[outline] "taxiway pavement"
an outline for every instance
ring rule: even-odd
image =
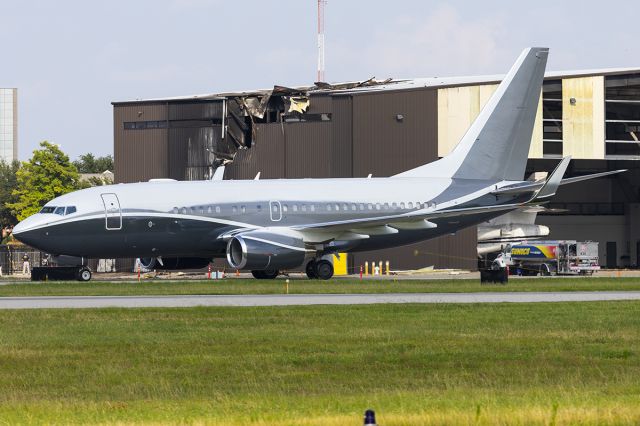
[[[226,307],[279,306],[314,305],[355,305],[378,304],[405,304],[409,303],[426,304],[459,303],[469,304],[476,303],[527,303],[550,302],[572,302],[640,300],[640,291],[575,291],[566,292],[492,292],[470,293],[404,293],[382,294],[305,294],[273,295],[202,295],[148,296],[53,296],[31,297],[0,297],[0,309],[44,309],[67,308],[77,309],[90,308],[141,308],[164,307],[169,308],[207,306]]]

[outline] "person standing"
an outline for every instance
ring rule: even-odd
[[[29,274],[30,272],[30,259],[27,253],[25,253],[22,258],[23,262],[23,269],[22,273],[25,274]]]

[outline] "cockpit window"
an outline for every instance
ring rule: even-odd
[[[47,214],[52,214],[50,213],[61,215],[69,215],[77,212],[77,210],[76,206],[57,207],[53,206],[44,206],[40,211],[40,213]]]

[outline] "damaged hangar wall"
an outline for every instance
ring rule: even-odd
[[[203,179],[210,173],[213,152],[217,159],[235,158],[226,168],[225,179],[253,179],[259,171],[262,178],[307,178],[389,176],[437,159],[438,139],[438,95],[435,89],[424,89],[341,94],[336,92],[312,93],[309,109],[302,117],[330,113],[330,119],[315,121],[271,119],[254,123],[252,129],[237,127],[234,140],[241,145],[247,141],[241,139],[243,132],[251,139],[250,148],[237,150],[230,137],[222,139],[222,102],[218,100],[194,101],[190,100],[114,103],[114,149],[116,182],[136,182],[156,178],[172,178],[180,180]],[[408,246],[365,253],[356,253],[349,257],[352,268],[367,261],[389,260],[393,269],[411,269],[434,265],[439,268],[455,268],[476,269],[476,229],[471,227],[456,234]]]
[[[296,178],[365,177],[370,174],[377,177],[390,176],[437,159],[437,91],[431,88],[410,91],[369,93],[342,95],[311,95],[309,114],[331,114],[331,121],[309,122],[285,122],[258,124],[252,148],[239,151],[233,163],[228,166],[225,175],[225,179],[252,179],[260,171],[262,178]],[[393,269],[412,269],[434,265],[438,268],[456,268],[475,269],[477,265],[476,254],[477,237],[475,227],[458,232],[455,236],[446,236],[425,242],[402,247],[371,252],[355,253],[350,257],[350,264],[353,268],[367,261],[389,260]]]

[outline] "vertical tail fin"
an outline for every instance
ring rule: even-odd
[[[396,175],[400,177],[446,177],[468,179],[497,180],[522,180],[524,175],[548,54],[548,48],[529,48],[524,50],[490,99],[454,150],[442,159]]]

